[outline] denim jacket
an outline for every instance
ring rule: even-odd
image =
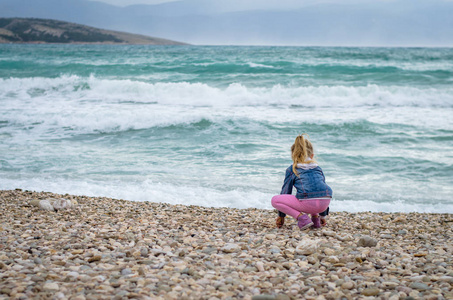
[[[322,169],[318,166],[311,168],[307,169],[303,168],[297,168],[298,176],[294,173],[291,165],[287,168],[284,183],[280,194],[292,194],[293,187],[297,188],[296,189],[296,198],[301,199],[315,198],[326,197],[332,197],[332,189],[326,184],[324,175]],[[321,215],[328,215],[328,208],[325,212],[321,213]],[[280,217],[286,215],[283,213],[279,212]]]

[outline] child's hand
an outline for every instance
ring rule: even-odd
[[[326,225],[327,221],[325,217],[320,217],[321,226],[324,227]]]
[[[278,216],[276,222],[277,228],[281,228],[284,224],[285,217],[282,217]]]

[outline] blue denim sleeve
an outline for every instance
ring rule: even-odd
[[[293,176],[293,173],[290,167],[286,171],[285,177],[281,192],[280,194],[292,194],[292,188],[293,190],[295,176]]]
[[[292,194],[292,190],[294,185],[294,181],[295,177],[294,178],[293,173],[290,166],[286,171],[285,177],[281,192],[280,194]],[[278,210],[278,215],[281,217],[285,217],[286,215],[286,214],[279,211]]]

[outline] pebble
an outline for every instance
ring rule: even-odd
[[[95,255],[91,257],[87,260],[89,263],[90,263],[94,262],[99,261],[103,258],[102,257],[101,255]]]
[[[381,237],[379,238],[386,239],[393,239],[394,237],[390,234],[383,234],[379,236]]]
[[[410,288],[422,291],[430,289],[428,285],[424,283],[418,282],[414,282],[409,285]]]
[[[276,254],[281,252],[281,250],[277,247],[272,246],[269,250],[270,253],[275,254]]]
[[[221,250],[226,253],[240,252],[241,248],[239,245],[232,243],[227,243],[223,248],[222,246]]]
[[[325,248],[323,251],[325,255],[326,254],[327,256],[331,256],[335,254],[335,250],[329,248]]]
[[[396,288],[399,284],[395,282],[382,282],[381,286],[385,289],[392,289]]]
[[[409,295],[412,291],[412,289],[406,286],[399,286],[395,289],[398,291],[407,294],[405,295]]]
[[[42,259],[38,258],[34,258],[33,261],[35,264],[42,264]]]
[[[146,257],[148,257],[149,251],[147,247],[142,247],[140,250],[140,252],[141,256]]]
[[[256,265],[257,269],[261,272],[264,272],[265,271],[263,262],[259,261],[257,263],[256,261]]]
[[[121,271],[121,275],[126,276],[132,274],[132,270],[128,268],[123,269]]]
[[[39,208],[43,209],[41,210],[50,211],[54,211],[54,208],[51,203],[47,200],[41,200],[43,201],[39,201]]]
[[[79,273],[74,271],[70,272],[66,275],[69,277],[72,277],[77,278],[79,275]]]
[[[453,276],[442,276],[438,278],[438,281],[442,282],[446,282],[451,283],[453,284]]]
[[[276,298],[275,296],[271,295],[256,295],[252,297],[252,300],[275,300]]]
[[[343,282],[345,283],[341,284],[341,288],[344,289],[350,290],[350,289],[354,288],[354,282],[350,281],[346,281],[348,282]]]
[[[378,241],[369,236],[362,236],[359,240],[357,244],[360,247],[375,247],[377,245]]]
[[[9,288],[1,288],[0,291],[0,293],[4,295],[8,295],[8,297],[11,293],[13,291]]]
[[[303,255],[310,255],[316,252],[318,248],[318,246],[319,240],[315,239],[304,239],[297,244],[295,252],[298,254]]]
[[[275,240],[277,236],[274,234],[266,234],[265,237],[266,239],[271,240]]]
[[[31,280],[36,282],[45,281],[45,278],[43,276],[33,275],[31,278]]]
[[[107,299],[301,299],[361,299],[376,297],[384,299],[453,299],[453,246],[445,241],[452,241],[453,219],[451,214],[400,213],[358,213],[332,212],[325,228],[300,232],[289,216],[281,229],[275,227],[276,212],[272,210],[254,209],[212,208],[149,202],[133,202],[115,199],[16,191],[0,191],[0,246],[0,299],[66,299],[70,300]],[[67,199],[78,209],[58,209],[52,213],[39,208],[39,202]]]
[[[54,282],[48,282],[43,285],[43,290],[48,291],[58,291],[60,289],[58,284]]]
[[[53,208],[56,210],[68,209],[73,207],[73,203],[69,200],[65,199],[56,199],[52,204]]]
[[[370,288],[367,288],[362,291],[362,295],[367,296],[375,296],[379,294],[380,292],[380,290],[378,288],[374,287]]]

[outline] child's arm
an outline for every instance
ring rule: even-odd
[[[286,170],[284,182],[280,194],[292,194],[292,190],[294,185],[294,181],[295,177],[293,172],[292,170],[292,166],[291,166]],[[278,211],[278,216],[283,218],[287,215],[285,213]]]
[[[292,170],[292,167],[290,167],[286,170],[284,182],[280,194],[292,194],[292,188],[293,190],[295,176]]]

